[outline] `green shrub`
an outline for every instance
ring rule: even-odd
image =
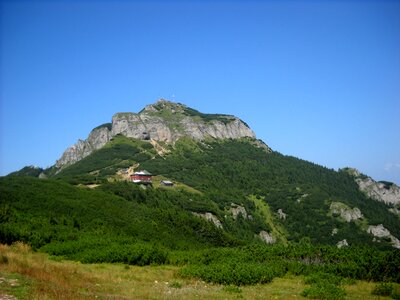
[[[301,295],[305,297],[316,299],[337,300],[344,299],[346,293],[343,288],[340,287],[334,284],[323,281],[325,282],[320,282],[316,284],[311,285],[311,287],[307,288],[303,291]]]
[[[392,298],[396,300],[400,300],[400,291],[396,290],[394,290],[391,295]]]
[[[159,246],[141,242],[136,242],[131,239],[106,239],[91,237],[85,237],[87,238],[75,241],[61,242],[56,242],[49,244],[41,249],[52,255],[58,255],[69,259],[78,260],[84,263],[100,263],[105,262],[114,263],[118,262],[133,265],[141,265],[139,266],[154,264],[158,265],[167,263],[168,251]]]
[[[383,282],[376,285],[372,292],[373,295],[385,296],[389,296],[392,294],[393,290],[393,284],[389,283],[388,283]]]

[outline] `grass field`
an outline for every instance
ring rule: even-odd
[[[149,266],[141,267],[118,264],[82,264],[78,262],[53,260],[46,254],[32,252],[28,246],[21,243],[17,243],[11,246],[0,245],[0,299],[132,299],[307,299],[301,296],[301,292],[308,286],[304,284],[302,277],[294,276],[289,276],[274,279],[272,283],[259,285],[240,287],[209,284],[198,280],[180,278],[176,275],[180,267],[172,266]],[[355,284],[345,286],[347,294],[346,299],[391,299],[386,297],[370,295],[375,283],[357,281]]]

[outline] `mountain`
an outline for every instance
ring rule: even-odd
[[[54,166],[40,173],[46,180],[14,176],[31,174],[25,170],[2,179],[1,197],[6,200],[0,208],[5,221],[0,227],[0,238],[9,242],[20,239],[56,253],[60,249],[72,257],[68,249],[82,249],[78,256],[92,248],[91,242],[102,237],[101,248],[110,243],[120,245],[129,240],[155,243],[161,247],[181,249],[214,245],[245,245],[251,243],[274,243],[286,245],[305,241],[339,247],[368,245],[379,249],[400,248],[399,202],[386,199],[396,199],[396,185],[389,183],[373,183],[384,189],[381,195],[394,194],[388,198],[377,199],[364,188],[367,177],[349,169],[333,170],[271,150],[264,142],[257,140],[253,131],[242,121],[234,116],[202,113],[181,104],[161,100],[137,113],[116,113],[111,122],[93,129],[88,138],[67,149]],[[146,170],[153,174],[153,187],[137,186],[129,181],[129,175],[136,170]],[[174,186],[165,188],[160,181],[172,181]]]
[[[222,139],[231,138],[235,139],[245,137],[255,137],[254,133],[248,126],[248,125],[236,117],[230,115],[212,114],[203,114],[182,104],[178,104],[162,99],[156,103],[146,106],[140,113],[118,113],[113,116],[112,123],[107,123],[94,128],[86,140],[80,140],[74,145],[68,148],[56,163],[56,168],[62,168],[78,161],[92,153],[93,151],[101,148],[115,136],[120,134],[130,138],[141,140],[151,140],[170,144],[176,142],[180,137],[189,136],[200,141],[209,138],[218,138]]]

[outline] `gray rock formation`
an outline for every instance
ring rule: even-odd
[[[113,116],[111,124],[105,124],[94,129],[86,140],[80,140],[74,145],[67,149],[56,163],[56,167],[60,169],[66,166],[74,163],[91,154],[93,151],[101,148],[116,135],[120,134],[127,137],[145,140],[149,140],[162,141],[168,143],[173,143],[182,137],[187,136],[199,141],[205,140],[209,138],[228,139],[236,139],[248,137],[255,140],[255,134],[245,123],[235,116],[225,115],[203,114],[184,105],[171,102],[161,99],[157,103],[146,106],[140,113],[118,113]],[[267,151],[272,151],[262,141],[255,141],[256,145],[263,148]]]
[[[339,248],[345,247],[349,246],[349,245],[346,239],[344,239],[340,241],[335,245]]]
[[[258,236],[266,243],[268,244],[272,244],[276,243],[276,239],[270,234],[266,231],[261,231]]]
[[[110,130],[105,126],[101,126],[92,130],[87,139],[85,140],[80,140],[75,144],[67,149],[56,163],[56,167],[59,168],[76,162],[84,158],[90,154],[95,150],[99,149],[105,145],[111,138]]]
[[[400,210],[399,209],[395,207],[396,208],[390,208],[389,211],[394,214],[396,215],[400,215]]]
[[[221,228],[222,228],[222,224],[218,218],[213,214],[209,212],[203,213],[197,213],[193,212],[193,214],[204,219],[213,223],[216,227]]]
[[[282,209],[278,209],[277,214],[278,212],[278,215],[281,220],[285,220],[287,215],[288,214],[284,213]]]
[[[400,249],[400,240],[391,234],[392,233],[381,224],[374,226],[370,225],[367,230],[367,232],[377,238],[385,238],[390,239],[391,243],[394,248]]]
[[[381,182],[374,181],[372,178],[362,175],[357,169],[349,168],[343,169],[354,177],[358,185],[360,190],[366,194],[369,197],[377,201],[383,202],[389,205],[395,205],[400,204],[400,187],[393,183]]]
[[[348,222],[354,221],[359,219],[363,217],[363,216],[360,210],[356,207],[352,209],[345,204],[340,202],[332,202],[330,206],[330,210],[333,216],[334,215],[339,216]]]
[[[372,179],[368,177],[363,179],[361,178],[357,178],[356,181],[359,186],[360,190],[364,192],[367,196],[375,200],[382,202],[386,204],[391,204],[393,205],[400,204],[400,189],[397,185],[393,184],[389,185],[381,182],[377,182]]]
[[[248,219],[248,215],[246,209],[242,206],[238,205],[234,203],[231,203],[231,205],[230,212],[231,212],[234,219],[236,220],[239,214],[241,214],[244,219]]]

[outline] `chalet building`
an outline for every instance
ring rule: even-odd
[[[161,180],[163,181],[160,181],[160,184],[164,186],[172,186],[175,184],[173,182],[165,180]]]
[[[134,174],[130,176],[131,181],[135,183],[150,184],[152,183],[152,174],[145,170],[140,171],[134,173]]]

